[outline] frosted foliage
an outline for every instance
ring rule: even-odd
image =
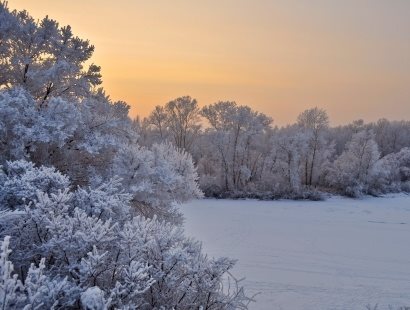
[[[317,185],[320,182],[329,159],[333,152],[333,145],[328,141],[326,133],[328,128],[329,122],[327,112],[316,107],[304,111],[298,116],[297,123],[306,139],[307,143],[307,147],[301,155],[302,159],[302,181],[304,185],[311,186]]]
[[[292,192],[297,192],[301,190],[302,180],[301,172],[299,168],[302,160],[301,156],[306,152],[308,141],[305,135],[297,130],[297,127],[293,126],[281,131],[274,139],[274,143],[276,147],[273,151],[271,156],[274,157],[274,162],[272,162],[272,172],[274,171],[283,176],[283,179],[280,179],[276,182],[280,183],[276,186],[284,187],[280,190],[283,191],[289,190]]]
[[[0,157],[4,160],[31,158],[37,162],[56,166],[60,170],[68,174],[75,185],[84,185],[83,191],[78,193],[77,198],[87,199],[86,186],[92,184],[97,187],[107,178],[112,180],[103,186],[124,186],[130,194],[124,195],[124,199],[132,200],[141,213],[150,216],[156,214],[164,219],[180,221],[180,217],[172,204],[183,201],[202,195],[197,185],[197,174],[190,155],[177,149],[169,143],[146,149],[134,144],[138,135],[132,128],[132,124],[127,116],[128,106],[121,102],[111,103],[102,92],[98,93],[79,104],[70,104],[60,98],[50,98],[48,105],[38,109],[35,102],[24,89],[14,89],[0,93],[0,103],[5,106],[0,111],[2,138]],[[45,167],[41,171],[33,170],[32,178],[39,180],[46,175]],[[24,194],[27,199],[36,193],[27,186],[26,188],[31,194]],[[130,166],[140,163],[137,170],[129,170]],[[123,178],[122,182],[114,178],[118,175]],[[110,194],[103,201],[109,201]],[[124,211],[118,209],[114,212],[120,213]],[[7,195],[7,191],[3,191],[2,196]],[[36,179],[36,173],[40,173]]]
[[[7,307],[12,308],[16,308],[20,305],[24,304],[25,298],[24,294],[20,294],[20,291],[23,286],[20,280],[18,280],[17,275],[13,275],[14,267],[9,258],[11,251],[9,248],[10,237],[6,236],[1,244],[0,263],[0,302],[3,310]]]
[[[208,149],[211,162],[208,164],[203,161],[199,164],[200,170],[209,174],[217,174],[215,180],[218,180],[217,186],[220,191],[240,191],[247,190],[252,184],[260,178],[261,170],[255,169],[262,159],[261,154],[266,151],[260,141],[265,131],[269,129],[269,126],[272,120],[265,115],[252,110],[246,106],[239,106],[234,102],[219,102],[203,108],[201,114],[207,119],[211,126],[207,133],[204,147]]]
[[[129,143],[136,142],[137,133],[132,130],[131,122],[127,117],[128,107],[122,102],[111,104],[101,92],[94,97],[84,101],[82,105],[70,105],[63,100],[54,98],[50,100],[48,106],[38,110],[34,101],[27,92],[21,89],[16,89],[1,93],[0,104],[5,105],[0,110],[2,136],[4,149],[0,153],[3,159],[32,158],[39,162],[53,164],[70,175],[75,184],[85,185],[98,177],[102,179],[113,178],[118,174],[125,179],[122,185],[129,189],[134,196],[127,195],[124,199],[133,200],[136,205],[143,205],[144,213],[151,216],[156,214],[162,217],[171,219],[177,216],[172,204],[176,202],[180,202],[202,195],[196,184],[197,175],[190,156],[183,151],[179,151],[170,144],[155,146],[150,150]],[[131,175],[127,165],[138,158],[142,161],[141,169]],[[41,170],[33,170],[31,177],[38,181],[46,175],[46,167]],[[30,194],[23,194],[28,198],[34,196],[36,191],[25,185]],[[86,196],[85,189],[76,196]],[[113,181],[118,187],[121,182],[117,179]],[[74,165],[68,165],[69,161],[75,161]],[[120,168],[123,161],[124,173]],[[7,191],[3,191],[2,196],[7,195]],[[6,183],[6,188],[13,185]],[[27,183],[35,182],[23,180]],[[30,177],[27,173],[26,178]]]
[[[115,177],[94,188],[89,187],[87,188],[79,188],[75,191],[73,199],[74,205],[80,206],[89,214],[107,219],[112,218],[125,219],[130,213],[129,203],[132,198],[132,195],[125,192],[121,189],[121,178]]]
[[[120,145],[126,143],[135,142],[137,138],[137,134],[132,129],[130,120],[128,117],[129,106],[121,101],[112,103],[104,92],[99,92],[90,97],[86,98],[79,107],[82,117],[82,127],[81,134],[83,138],[79,143],[80,147],[90,153],[97,154],[108,147],[116,148]]]
[[[343,190],[344,190],[347,195],[356,197],[371,191],[371,187],[370,186],[377,174],[377,166],[376,164],[379,159],[380,154],[372,132],[366,131],[360,131],[353,136],[346,149],[336,160],[328,177],[330,184]]]
[[[3,172],[3,179],[0,183],[0,209],[7,208],[13,209],[24,208],[25,204],[35,199],[37,191],[41,191],[45,193],[55,193],[68,187],[70,183],[69,178],[56,171],[56,169],[42,166],[37,168],[30,162],[19,160],[21,161],[8,162],[5,164]]]
[[[382,190],[387,188],[391,191],[410,191],[410,148],[406,147],[397,153],[392,153],[382,158],[376,163],[377,175],[377,181],[375,185]]]
[[[107,308],[106,302],[104,298],[104,293],[100,288],[96,287],[91,287],[81,294],[81,304],[84,309],[89,310],[106,310]]]
[[[169,130],[173,138],[175,145],[180,149],[185,150],[189,150],[197,135],[200,128],[199,121],[199,109],[197,101],[188,96],[184,96],[175,99],[169,102],[165,105],[166,119]]]
[[[3,1],[0,5],[0,14],[2,22],[0,28],[1,47],[0,52],[0,86],[22,86],[30,92],[41,104],[45,104],[49,98],[57,96],[68,98],[86,96],[90,91],[92,87],[101,83],[100,68],[92,64],[85,68],[85,63],[93,55],[94,47],[87,40],[83,40],[73,35],[70,26],[61,27],[57,22],[46,17],[38,21],[34,20],[26,11],[10,11]]]
[[[73,134],[77,126],[76,121],[78,114],[67,102],[61,99],[55,99],[51,100],[47,109],[37,110],[35,102],[27,92],[20,88],[4,92],[0,92],[0,126],[1,138],[2,143],[0,149],[3,158],[9,159],[13,159],[23,158],[36,149],[36,144],[41,143],[54,143],[61,147]]]
[[[24,283],[19,280],[17,275],[14,271],[14,267],[10,259],[11,250],[10,249],[10,237],[6,236],[1,244],[0,252],[0,305],[1,309],[57,309],[63,307],[71,308],[74,304],[78,295],[78,289],[71,283],[64,279],[57,277],[53,279],[48,276],[45,265],[45,259],[41,259],[38,268],[33,263],[29,268]]]
[[[329,118],[326,111],[317,107],[305,110],[297,118],[295,124],[282,127],[273,127],[271,118],[248,107],[231,101],[220,101],[204,107],[198,112],[205,124],[196,135],[189,149],[198,170],[200,188],[206,196],[217,197],[250,197],[266,199],[284,198],[301,199],[324,199],[323,192],[337,193],[353,196],[359,196],[363,194],[377,194],[395,191],[408,191],[410,187],[405,177],[406,164],[399,170],[392,162],[396,155],[403,149],[410,146],[410,121],[389,121],[385,119],[366,124],[363,120],[358,120],[344,126],[330,127]],[[173,133],[169,124],[168,105],[156,106],[148,118],[134,121],[140,133],[139,142],[150,148],[159,142],[172,142],[177,148],[179,144],[172,139]],[[355,167],[341,164],[349,161],[348,156],[360,157],[360,154],[349,154],[345,151],[350,147],[353,151],[352,141],[359,132],[367,132],[373,136],[367,148],[377,147],[381,155],[373,154],[374,160],[369,160],[363,157]],[[184,108],[188,109],[188,100],[183,101],[183,97],[175,101],[187,103]],[[366,161],[371,165],[366,169]]]
[[[144,215],[151,216],[155,214],[170,220],[180,221],[180,216],[177,210],[170,207],[175,202],[181,202],[186,201],[193,197],[201,197],[202,194],[197,185],[197,173],[190,155],[184,151],[180,151],[168,143],[165,144],[155,144],[151,150],[137,146],[124,146],[118,152],[114,160],[114,172],[123,179],[123,183],[129,192],[133,194],[133,203]]]
[[[102,161],[108,162],[109,158],[104,159],[103,153],[115,149],[121,144],[135,141],[137,135],[131,128],[131,122],[127,117],[128,106],[120,102],[112,103],[100,92],[92,98],[85,100],[80,104],[75,102],[68,102],[61,98],[51,98],[46,106],[39,107],[37,103],[27,91],[21,88],[13,88],[9,90],[0,92],[0,156],[1,160],[29,158],[40,163],[53,164],[68,171],[74,171],[67,166],[68,161],[81,158],[83,162],[78,162],[84,166],[89,165],[93,162],[87,160],[97,156],[101,158],[94,161],[95,165]]]
[[[209,309],[218,309],[221,305],[229,309],[246,308],[250,300],[238,285],[228,291],[222,284],[235,262],[229,259],[208,259],[202,252],[200,243],[185,237],[181,227],[159,220],[155,216],[151,219],[135,215],[130,206],[130,196],[119,189],[119,179],[114,179],[95,188],[79,188],[70,190],[70,183],[63,189],[51,186],[46,193],[41,186],[37,186],[36,195],[18,206],[5,202],[0,228],[1,237],[11,236],[13,255],[9,256],[9,237],[6,237],[2,253],[2,273],[6,274],[8,288],[6,294],[12,303],[29,304],[44,304],[38,308],[69,307],[80,302],[86,309],[131,309],[135,308],[152,309],[170,306],[187,310],[194,305],[203,305]],[[2,184],[10,178],[25,178],[26,174],[16,168],[14,174],[8,171],[2,179]],[[23,167],[26,172],[37,168],[26,162],[9,163],[9,167]],[[181,174],[186,167],[174,160],[174,169]],[[61,175],[54,170],[48,170],[50,180]],[[12,193],[19,195],[20,188],[14,187]],[[25,277],[24,285],[18,281],[18,277]],[[42,257],[39,267],[32,265]],[[158,145],[158,157],[163,152]],[[20,271],[14,274],[13,270]]]

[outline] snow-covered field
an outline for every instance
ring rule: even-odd
[[[211,256],[230,256],[239,260],[234,272],[235,275],[247,277],[243,283],[249,293],[261,292],[256,298],[258,303],[252,304],[251,309],[282,309],[286,310],[307,309],[364,309],[367,304],[379,304],[379,309],[387,309],[388,304],[396,306],[410,305],[410,196],[400,195],[398,196],[357,200],[335,197],[322,202],[294,201],[218,200],[207,199],[194,201],[181,207],[186,218],[185,226],[187,234],[202,240],[205,251]]]

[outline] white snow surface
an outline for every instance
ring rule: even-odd
[[[239,260],[233,272],[235,276],[247,278],[242,282],[249,294],[261,293],[255,297],[257,302],[251,304],[250,309],[310,309],[365,309],[366,305],[380,304],[378,310],[387,309],[387,305],[398,306],[410,306],[410,196],[404,194],[378,198],[371,197],[358,200],[338,197],[332,197],[325,201],[292,201],[220,200],[208,199],[196,200],[180,206],[186,218],[185,227],[187,234],[201,240],[205,251],[211,256],[228,256]]]

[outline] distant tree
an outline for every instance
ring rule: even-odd
[[[409,134],[410,136],[410,122],[400,121],[390,121],[386,119],[380,119],[375,123],[368,124],[374,130],[375,134],[375,140],[378,144],[380,149],[381,155],[383,157],[389,154],[398,152],[404,147],[408,146],[410,141]]]
[[[288,194],[298,194],[301,190],[302,182],[301,167],[303,158],[301,156],[306,153],[308,146],[308,138],[299,130],[298,126],[293,125],[281,129],[273,138],[273,144],[275,160],[275,165],[271,168],[276,175],[276,181],[280,188],[280,192]]]
[[[328,116],[325,110],[316,107],[311,109],[306,110],[299,115],[297,121],[298,125],[304,130],[304,132],[308,137],[308,145],[307,152],[304,157],[304,184],[310,186],[315,185],[320,172],[320,167],[328,158],[330,154],[328,148],[330,144],[325,138],[325,134],[329,124]]]
[[[403,191],[406,192],[410,192],[410,147],[405,147],[398,152],[389,154],[379,160],[377,164],[378,168],[378,174],[377,179],[374,185],[379,192],[399,192]]]
[[[160,138],[162,142],[166,137],[169,123],[169,116],[166,111],[164,107],[160,106],[156,106],[149,116],[147,120],[150,125],[154,126],[154,127],[158,132],[159,138]]]
[[[328,175],[328,179],[331,185],[349,195],[355,197],[368,193],[371,191],[370,185],[377,174],[377,166],[376,164],[379,159],[380,155],[377,144],[374,140],[374,133],[370,131],[365,130],[354,134],[351,140],[347,145],[346,149],[334,162],[333,167]]]
[[[200,130],[200,116],[199,114],[200,110],[196,100],[188,96],[183,96],[169,102],[165,106],[165,110],[167,117],[166,122],[175,144],[180,149],[189,151],[195,138],[196,138]],[[163,110],[156,108],[156,112],[154,112],[157,128],[160,124],[158,120],[163,119]]]
[[[219,177],[220,181],[220,185],[225,191],[234,190],[243,190],[248,183],[255,180],[258,165],[262,159],[260,152],[256,147],[262,136],[269,130],[272,119],[261,113],[256,112],[246,106],[239,106],[234,102],[219,102],[203,108],[201,113],[207,120],[211,126],[207,133],[209,139],[206,147],[214,149],[219,156],[217,165],[221,167]]]
[[[354,134],[364,130],[369,129],[361,118],[352,122],[350,124],[329,128],[330,137],[335,143],[335,153],[338,157],[345,149],[346,145],[351,139]]]

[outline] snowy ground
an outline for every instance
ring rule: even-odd
[[[286,310],[307,309],[365,309],[366,305],[379,303],[379,310],[387,309],[387,304],[396,305],[410,305],[410,196],[401,195],[391,197],[356,200],[335,197],[322,202],[294,201],[216,200],[207,199],[194,201],[181,207],[186,217],[185,227],[188,234],[203,241],[204,249],[212,256],[228,256],[240,259],[234,271],[235,275],[247,277],[243,284],[249,293],[261,292],[257,297],[257,303],[252,305],[250,309],[282,309]]]

